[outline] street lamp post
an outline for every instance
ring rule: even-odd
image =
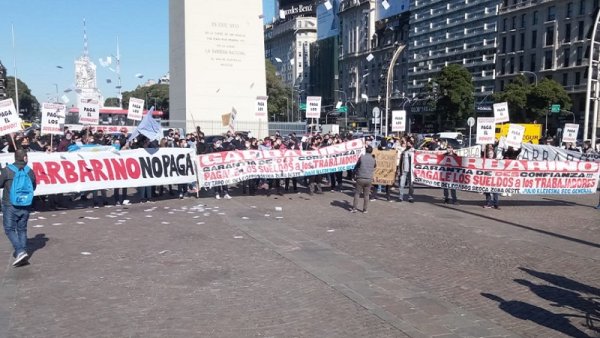
[[[59,98],[58,85],[59,84],[55,83],[54,84],[56,91],[56,102],[58,105],[59,101]]]
[[[347,103],[348,105],[347,99],[347,95],[345,91],[341,90],[334,90],[334,92],[338,92],[342,94],[343,94],[344,98],[345,110],[345,131],[347,131],[348,127],[348,108]]]
[[[535,84],[536,88],[538,84],[538,81],[537,74],[533,72],[529,71],[520,71],[521,74],[530,74],[534,76]]]
[[[389,111],[391,90],[390,87],[392,81],[393,83],[393,70],[397,60],[399,56],[404,49],[406,45],[400,45],[396,50],[390,62],[387,73],[386,84],[386,95],[385,118],[385,136],[389,135],[388,134],[388,117]]]
[[[595,147],[597,122],[598,95],[600,82],[599,84],[598,78],[593,79],[593,67],[600,67],[599,60],[593,60],[596,56],[595,49],[598,48],[596,41],[597,37],[598,26],[600,22],[600,12],[599,10],[596,16],[594,22],[590,44],[589,62],[587,72],[588,76],[587,80],[586,99],[584,117],[584,124],[583,141],[588,137],[588,131],[590,108],[590,101],[594,98],[594,117],[591,142],[592,142],[592,147]],[[592,80],[596,81],[595,95],[592,99]]]

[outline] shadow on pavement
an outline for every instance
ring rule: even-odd
[[[49,240],[44,233],[43,233],[35,235],[36,236],[32,238],[28,238],[27,241],[27,246],[29,255],[32,256],[36,251],[41,249],[46,246],[46,244]]]
[[[537,306],[529,304],[525,302],[514,300],[507,300],[495,295],[487,293],[481,293],[481,295],[498,303],[498,307],[502,310],[514,317],[523,320],[527,320],[562,333],[568,336],[578,338],[590,338],[587,334],[573,325],[567,317],[567,315],[559,314],[554,313]]]
[[[341,208],[345,210],[351,210],[352,208],[352,206],[350,202],[346,200],[341,201],[339,200],[334,200],[330,202],[330,205],[333,206]]]

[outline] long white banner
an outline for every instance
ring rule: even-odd
[[[518,159],[523,160],[552,161],[583,161],[600,162],[600,153],[596,153],[586,154],[575,151],[568,150],[548,145],[538,145],[526,143],[522,143],[522,148],[518,156]]]

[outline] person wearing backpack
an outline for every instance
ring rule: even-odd
[[[15,162],[6,166],[0,170],[0,187],[3,187],[2,205],[3,213],[3,224],[6,235],[13,246],[14,250],[15,260],[12,265],[16,267],[26,264],[29,258],[27,251],[27,225],[35,188],[36,188],[36,180],[34,172],[27,165],[28,158],[26,149],[18,149],[15,153]]]

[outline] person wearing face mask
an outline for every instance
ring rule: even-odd
[[[447,204],[451,202],[452,204],[457,205],[459,204],[457,200],[457,194],[456,189],[443,188],[444,199],[444,203]],[[446,148],[446,152],[445,155],[452,156],[456,156],[456,154],[452,145],[448,144]],[[450,199],[451,196],[451,201]]]
[[[220,199],[222,194],[225,199],[231,199],[231,197],[229,194],[229,190],[227,185],[221,185],[223,186],[218,186],[214,187],[215,198],[219,200]],[[218,140],[214,142],[213,151],[211,152],[221,152],[225,151],[221,140]]]
[[[411,140],[407,140],[405,149],[402,153],[400,159],[399,170],[398,170],[400,178],[399,179],[399,196],[398,201],[401,202],[404,200],[406,186],[408,183],[408,201],[413,204],[414,200],[413,197],[414,189],[412,177],[412,164],[414,153],[413,144]]]

